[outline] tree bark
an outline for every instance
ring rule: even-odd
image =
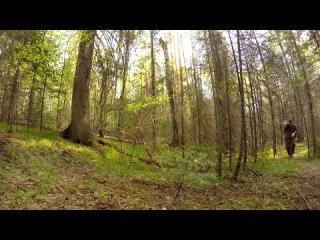
[[[253,140],[254,138],[253,150],[254,162],[258,161],[257,160],[258,146],[257,131],[256,112],[256,107],[254,94],[253,81],[250,71],[249,66],[247,54],[244,54],[245,58],[246,65],[247,69],[249,84],[250,88],[250,92],[252,108],[252,117],[253,121],[252,125],[253,131]],[[250,102],[249,100],[248,98],[248,102]]]
[[[27,131],[29,130],[30,124],[31,119],[33,110],[34,96],[35,87],[36,81],[36,70],[34,70],[34,73],[32,83],[30,90],[29,99],[28,109],[27,124]]]
[[[119,112],[118,128],[122,135],[123,120],[124,105],[123,107],[123,105],[126,98],[126,89],[127,73],[129,61],[130,50],[131,40],[132,42],[131,30],[127,30],[127,31],[125,34],[125,48],[124,59],[122,77],[122,85],[120,99],[120,104],[121,104]]]
[[[203,143],[202,130],[202,126],[201,122],[202,118],[201,104],[201,100],[202,100],[200,95],[201,89],[201,85],[200,87],[199,82],[196,70],[195,61],[193,53],[193,51],[192,50],[192,55],[193,75],[194,83],[195,95],[196,103],[197,115],[197,119],[198,125],[197,123],[198,129],[198,134],[197,143],[198,141],[201,145]]]
[[[317,141],[315,121],[313,105],[313,100],[311,94],[309,82],[307,74],[302,57],[300,50],[297,44],[294,36],[292,32],[293,31],[289,31],[294,45],[295,50],[297,54],[299,62],[302,72],[305,83],[305,89],[307,94],[308,106],[310,116],[312,139],[313,154],[313,158],[320,156],[320,152],[318,148],[319,147]]]
[[[225,129],[224,124],[225,124],[224,107],[224,95],[223,80],[224,80],[222,63],[220,54],[222,50],[221,40],[221,36],[219,32],[209,30],[209,37],[211,48],[212,57],[214,65],[215,87],[215,94],[216,112],[216,116],[217,124],[216,131],[218,155],[217,158],[217,172],[220,178],[222,175],[222,155],[224,151],[224,135],[223,130]]]
[[[10,82],[9,84],[10,79],[10,69],[9,67],[7,71],[6,80],[4,86],[3,85],[4,89],[2,98],[1,109],[1,115],[0,119],[3,120],[5,120],[7,118],[8,114],[8,103],[7,103],[9,96],[9,91],[4,90],[9,88]]]
[[[41,105],[40,120],[40,132],[42,131],[43,127],[43,117],[44,107],[45,97],[45,93],[47,85],[47,74],[46,74],[43,84],[42,96],[41,101]]]
[[[179,59],[180,75],[179,73],[180,79],[180,99],[181,117],[181,136],[182,154],[183,159],[185,156],[185,126],[184,117],[185,119],[184,112],[184,84],[182,68],[181,62],[180,47],[179,49]]]
[[[68,41],[65,49],[64,54],[63,64],[61,72],[60,79],[59,87],[57,99],[57,106],[56,121],[57,133],[59,132],[61,127],[62,121],[61,116],[61,112],[63,108],[61,109],[60,110],[61,98],[61,93],[63,90],[63,79],[66,63],[66,54],[68,47],[69,41]]]
[[[110,68],[110,64],[108,60],[107,62],[107,66],[105,70],[103,63],[101,58],[99,61],[102,71],[102,76],[100,89],[99,110],[98,132],[100,137],[103,138],[105,134],[106,124],[106,115],[105,117],[106,109],[107,99],[110,89],[108,85],[109,81],[107,80],[110,79],[110,73],[111,69]]]
[[[150,30],[151,46],[151,91],[153,99],[155,96],[156,98],[156,90],[155,75],[155,71],[154,52],[154,31],[152,30]],[[153,147],[157,146],[156,145],[156,111],[155,106],[152,111],[152,133]]]
[[[234,58],[234,60],[236,68],[238,83],[238,87],[240,95],[241,108],[241,126],[240,141],[240,145],[239,154],[236,166],[233,177],[236,180],[239,174],[241,166],[241,162],[242,158],[246,159],[246,130],[245,111],[244,90],[243,85],[242,66],[241,55],[240,36],[240,32],[238,29],[237,32],[238,54],[239,60],[239,67],[238,69],[238,64],[236,58],[236,56],[229,30],[228,32]]]
[[[17,66],[15,74],[13,79],[12,92],[11,90],[9,109],[7,121],[9,128],[8,132],[11,133],[13,132],[13,128],[14,116],[15,118],[14,113],[16,98],[18,87],[18,81],[20,70],[21,60],[19,60]]]
[[[86,30],[84,34],[90,36],[85,40],[82,38],[79,44],[79,50],[74,82],[72,100],[72,105],[71,122],[67,128],[62,132],[62,137],[69,139],[74,142],[86,145],[92,145],[93,143],[92,129],[91,128],[89,114],[89,95],[90,75],[92,64],[92,60],[94,48],[94,41],[96,33],[96,30]]]
[[[169,98],[169,102],[171,115],[172,137],[172,142],[171,140],[170,146],[177,146],[180,144],[179,141],[179,136],[177,119],[175,105],[174,99],[174,95],[172,83],[172,77],[170,65],[168,52],[167,43],[160,38],[160,44],[163,49],[164,53],[166,74],[165,78],[166,82],[166,86]]]
[[[226,97],[227,105],[227,124],[228,138],[227,142],[228,146],[229,167],[229,171],[232,171],[232,136],[231,121],[230,104],[230,90],[228,75],[228,70],[227,63],[225,63],[225,71],[226,91],[227,99]]]

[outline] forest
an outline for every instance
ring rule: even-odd
[[[187,209],[268,209],[272,210],[299,209],[320,210],[320,30],[0,30],[0,209],[125,209],[164,210]],[[286,134],[287,126],[295,125],[297,130],[289,138]],[[287,152],[290,144],[296,146],[292,153]]]

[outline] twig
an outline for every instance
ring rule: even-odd
[[[63,193],[64,192],[59,186],[55,186]]]
[[[185,166],[184,172],[182,176],[178,186],[178,190],[175,196],[173,201],[175,201],[178,197],[182,187],[184,179],[187,169],[188,164],[188,162]]]
[[[141,143],[136,141],[137,140],[133,141],[131,140],[118,137],[109,136],[105,135],[107,136],[104,136],[104,138],[113,140],[118,141],[122,142],[120,141],[131,143],[136,143],[134,142]],[[95,134],[96,136],[100,138],[101,137],[97,134]]]
[[[131,167],[133,154],[136,144],[136,139],[133,145],[131,155],[130,160],[129,169]]]
[[[244,166],[246,170],[248,170],[256,176],[259,176],[263,178],[263,174],[257,171],[252,169],[245,165]]]
[[[312,210],[309,204],[305,198],[302,194],[298,188],[298,191],[301,196],[305,202],[308,207],[309,210]]]

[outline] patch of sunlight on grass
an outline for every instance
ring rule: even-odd
[[[14,139],[13,143],[7,146],[7,149],[12,158],[18,163],[22,165],[28,172],[39,179],[40,185],[36,188],[47,189],[53,183],[58,179],[59,175],[58,171],[54,165],[55,160],[60,156],[56,151],[52,149],[52,142],[47,139],[42,139],[41,141],[37,142],[33,140],[27,141],[16,139]]]
[[[294,153],[294,157],[295,159],[304,160],[309,160],[308,155],[308,151],[307,149],[305,150],[300,151],[295,154]],[[311,153],[310,154],[311,156]]]
[[[126,142],[121,142],[104,138],[104,140],[121,148],[121,144],[125,152],[130,154],[133,152],[133,157],[123,156],[114,149],[107,146],[101,146],[94,148],[83,146],[58,137],[54,131],[47,131],[41,132],[36,128],[30,128],[27,133],[25,126],[18,126],[15,132],[14,144],[10,144],[10,152],[15,159],[17,159],[40,179],[40,183],[48,186],[59,177],[59,172],[55,166],[54,161],[61,158],[63,151],[68,151],[66,157],[77,160],[93,164],[96,168],[96,173],[98,177],[107,177],[111,176],[132,179],[136,179],[161,183],[174,183],[178,181],[183,174],[185,163],[188,162],[190,167],[185,176],[185,184],[190,185],[205,186],[209,185],[217,180],[216,174],[211,170],[205,173],[198,172],[199,168],[199,162],[203,165],[214,160],[207,158],[207,149],[202,146],[193,146],[185,150],[186,158],[182,159],[182,152],[181,148],[175,148],[161,147],[160,151],[152,151],[154,158],[164,167],[158,168],[153,165],[148,165],[135,157],[148,158],[148,154],[143,146]],[[1,131],[6,131],[7,125],[1,121],[0,126]]]
[[[148,156],[148,155],[144,147],[138,144],[134,145],[133,143],[123,142],[118,141],[109,139],[102,139],[105,141],[111,144],[115,145],[119,148],[121,149],[121,145],[122,145],[122,149],[129,154],[134,153],[132,154],[143,158],[147,158]]]
[[[193,149],[187,150],[185,159],[182,158],[182,150],[179,148],[163,148],[159,151],[153,153],[155,158],[159,162],[168,164],[169,162],[171,166],[170,168],[164,166],[160,169],[152,165],[147,165],[134,157],[132,158],[125,156],[122,158],[120,153],[109,147],[102,147],[103,157],[103,161],[98,161],[101,168],[107,173],[112,175],[114,174],[123,176],[128,178],[161,183],[173,183],[178,181],[182,177],[184,170],[186,161],[191,163],[188,165],[194,168],[196,159],[206,159],[207,154]],[[188,185],[207,186],[217,181],[217,176],[215,172],[211,171],[205,173],[195,172],[188,169],[184,177],[185,178],[184,183]],[[132,144],[126,143],[127,150],[132,150]],[[112,143],[119,147],[121,143],[114,141]],[[140,145],[138,150],[145,152],[145,151]]]
[[[284,146],[280,145],[278,146],[276,158],[274,160],[272,150],[265,152],[260,152],[258,155],[258,159],[257,163],[249,162],[249,165],[253,168],[259,171],[264,172],[275,175],[280,175],[286,173],[292,173],[298,171],[298,161],[308,158],[308,152],[307,147],[305,143],[297,143],[295,151],[293,158],[289,158],[286,150]]]
[[[268,173],[274,175],[280,175],[285,173],[289,173],[296,172],[298,169],[296,165],[292,159],[284,159],[280,160],[268,159],[260,159],[255,163],[249,163],[250,167],[259,171]]]

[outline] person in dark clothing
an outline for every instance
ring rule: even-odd
[[[285,146],[289,156],[290,157],[292,158],[293,155],[295,150],[295,146],[297,131],[298,131],[296,126],[293,124],[292,120],[291,120],[283,122],[285,126],[284,128]]]

